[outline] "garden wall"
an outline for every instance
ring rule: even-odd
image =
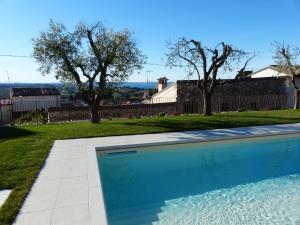
[[[99,114],[101,118],[107,118],[105,119],[114,118],[130,118],[144,116],[149,116],[156,115],[160,112],[164,112],[167,114],[175,114],[179,112],[182,113],[177,106],[177,103],[172,103],[150,104],[117,105],[107,106],[100,106]],[[66,121],[81,120],[86,120],[90,118],[90,107],[52,107],[54,108],[49,108],[48,113],[48,122]]]
[[[185,101],[172,102],[168,103],[144,104],[120,105],[104,106],[100,106],[99,114],[101,118],[111,119],[112,118],[131,118],[145,116],[154,116],[161,112],[171,115],[175,115],[187,113],[202,113],[203,103],[201,98],[196,99],[191,97],[189,100]],[[288,109],[293,102],[293,100],[288,94],[280,94],[276,95],[250,95],[214,96],[212,99],[212,111],[215,112],[238,111],[255,110]],[[53,107],[48,109],[48,121],[51,122],[65,121],[86,120],[90,119],[90,107],[75,107],[67,106],[65,107]]]

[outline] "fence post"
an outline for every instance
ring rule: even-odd
[[[275,95],[276,109],[280,108],[279,107],[278,100],[278,95]]]
[[[3,113],[2,110],[2,105],[0,101],[0,126],[3,126],[4,124],[3,114],[1,113]]]
[[[68,105],[68,121],[71,121],[70,114],[70,105]]]

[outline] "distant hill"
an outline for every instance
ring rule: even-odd
[[[155,89],[156,87],[156,82],[147,82],[149,83],[145,82],[126,82],[122,83],[118,86],[123,86],[123,87],[125,86],[133,88],[147,89],[147,88],[151,89]]]
[[[1,98],[10,96],[9,95],[10,89],[13,88],[20,88],[24,87],[29,88],[47,88],[54,87],[58,89],[62,94],[74,94],[76,91],[76,86],[72,84],[68,84],[66,85],[63,83],[0,83],[0,96]],[[143,82],[125,82],[118,85],[120,87],[126,87],[143,89],[147,89],[147,88],[151,89],[155,89],[156,87],[156,82],[147,82],[149,83]]]

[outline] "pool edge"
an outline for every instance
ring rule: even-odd
[[[136,142],[138,137],[143,137],[143,139],[148,139],[146,138],[151,136],[168,135],[173,135],[184,134],[185,140],[180,139],[178,140],[171,140],[151,142],[144,141],[137,143],[126,144],[122,144],[122,141],[119,136],[97,138],[97,142],[106,139],[110,139],[110,143],[114,143],[115,140],[119,144],[103,144],[101,145],[94,143],[89,152],[90,157],[94,156],[92,157],[95,159],[91,159],[91,167],[97,166],[97,170],[92,177],[91,182],[99,182],[98,188],[100,188],[98,199],[101,203],[95,210],[99,210],[103,218],[99,219],[99,223],[90,223],[90,225],[108,225],[107,217],[103,195],[103,191],[101,183],[100,173],[98,165],[96,156],[97,152],[105,151],[110,150],[117,150],[125,151],[129,148],[144,147],[175,144],[180,144],[202,142],[217,141],[250,138],[281,135],[295,134],[300,133],[300,123],[295,124],[289,124],[273,125],[261,126],[249,127],[237,128],[221,129],[205,130],[195,131],[173,132],[154,134],[132,135],[126,135],[121,137],[125,138],[128,142],[129,137],[133,138],[132,142]],[[245,133],[239,133],[228,136],[226,136],[226,131],[230,133],[230,131],[241,131]],[[207,136],[207,132],[220,132],[216,135]],[[201,137],[194,137],[195,133],[196,134]],[[204,137],[200,135],[203,133]],[[91,201],[94,202],[95,198]],[[190,138],[187,137],[190,135]]]

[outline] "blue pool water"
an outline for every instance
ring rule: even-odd
[[[227,141],[173,145],[154,147],[145,147],[137,149],[129,149],[128,153],[106,154],[100,153],[97,156],[109,225],[122,225],[165,224],[172,225],[214,224],[218,225],[241,224],[249,225],[254,224],[300,224],[300,135],[279,136],[260,138],[242,139]]]

